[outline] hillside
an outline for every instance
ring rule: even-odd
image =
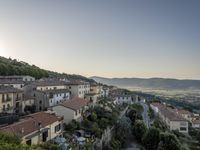
[[[103,83],[105,84],[117,86],[125,88],[130,88],[134,87],[143,88],[162,89],[200,89],[200,80],[183,80],[173,79],[155,78],[151,78],[147,79],[141,78],[106,78],[98,77],[95,76],[90,78],[94,80],[97,82]]]
[[[12,75],[29,75],[34,77],[37,79],[48,77],[55,77],[66,78],[70,80],[84,80],[90,82],[94,82],[94,80],[86,78],[86,77],[79,75],[72,74],[74,75],[64,73],[60,73],[47,70],[42,69],[34,65],[31,65],[27,63],[22,61],[18,61],[15,59],[7,58],[0,56],[0,74],[1,76]]]

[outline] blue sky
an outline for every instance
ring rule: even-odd
[[[189,79],[200,79],[199,58],[200,54],[200,1],[198,0],[138,0],[103,0],[99,1],[95,0],[61,0],[57,1],[53,0],[12,0],[0,0],[0,55],[19,59],[39,66],[46,69],[74,74],[81,74],[87,76],[92,76],[94,75],[108,77],[159,77]]]

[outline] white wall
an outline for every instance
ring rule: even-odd
[[[53,98],[49,98],[49,106],[51,106],[51,107],[56,105],[66,100],[70,99],[70,93],[68,92],[64,93],[53,94]],[[65,99],[64,97],[65,95]]]
[[[67,108],[63,106],[57,105],[59,106],[54,106],[53,109],[53,111],[55,111],[57,115],[65,117],[64,118],[64,123],[68,124],[69,123],[74,119],[77,120],[80,118],[81,118],[81,113],[79,113],[76,115],[75,116],[75,111],[71,109]]]
[[[68,88],[70,90],[73,97],[76,96],[82,98],[84,98],[85,94],[88,94],[90,91],[90,85],[88,84],[84,85],[69,85]]]
[[[124,103],[128,103],[131,104],[132,102],[132,97],[130,96],[117,96],[119,97],[115,97],[114,104],[120,105]]]

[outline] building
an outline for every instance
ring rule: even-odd
[[[15,81],[21,81],[28,82],[35,81],[35,78],[30,76],[24,75],[26,76],[0,76],[0,80],[4,80]]]
[[[70,99],[70,91],[67,89],[53,89],[55,90],[50,90],[42,91],[38,90],[34,91],[34,95],[36,107],[36,110],[42,111],[40,110],[45,110],[50,107],[57,105],[62,102]]]
[[[20,113],[22,110],[21,105],[22,107],[23,94],[21,90],[14,88],[10,86],[0,86],[0,113]]]
[[[20,137],[22,139],[22,143],[25,144],[31,145],[36,144],[36,145],[39,144],[46,142],[47,142],[56,138],[62,136],[63,130],[63,118],[61,117],[56,116],[55,113],[51,112],[40,112],[26,116],[24,119],[19,120],[19,121],[4,127],[2,127],[1,126],[0,131]]]
[[[90,84],[88,82],[78,81],[74,81],[72,82],[68,82],[66,83],[66,87],[70,90],[71,96],[74,97],[84,98],[86,96],[84,95],[90,93]]]
[[[134,95],[117,95],[119,96],[115,96],[114,100],[114,104],[119,105],[121,105],[125,103],[127,104],[131,104],[135,102],[135,100],[133,96]]]
[[[192,121],[191,121],[193,129],[194,128],[200,128],[200,117],[198,115],[197,117],[193,117]]]
[[[22,102],[22,112],[35,112],[36,110],[35,100],[34,97],[31,96],[27,97],[29,96],[24,96],[24,98]]]
[[[87,94],[85,94],[85,99],[89,100],[91,102],[89,103],[96,104],[97,103],[99,96],[99,94],[91,93]]]
[[[170,130],[177,130],[182,133],[188,133],[188,121],[182,117],[182,116],[178,114],[172,109],[160,103],[153,103],[150,105],[151,107],[158,115],[164,123],[168,126]]]
[[[23,90],[24,85],[25,87],[25,82],[20,80],[6,80],[8,79],[4,80],[0,79],[0,87],[1,85],[4,86],[11,86],[18,89]]]
[[[69,99],[70,97],[70,91],[66,88],[65,83],[65,82],[57,80],[53,80],[49,81],[45,80],[46,81],[40,81],[34,82],[31,84],[27,85],[24,89],[25,96],[30,97],[34,97],[35,101],[36,109],[37,111],[46,110],[50,107],[51,107]]]
[[[104,86],[103,87],[101,93],[102,97],[108,97],[109,95],[109,91],[110,91],[108,87]]]
[[[76,97],[72,98],[71,100],[67,101],[64,102],[56,106],[52,107],[53,111],[55,111],[57,115],[65,117],[64,118],[64,123],[68,124],[69,123],[73,120],[80,121],[82,120],[82,116],[85,111],[86,110],[89,103],[89,101],[82,98]]]
[[[188,121],[191,122],[192,120],[193,113],[192,115],[192,113],[188,111],[183,109],[180,109],[176,111],[178,115],[179,114],[180,115]]]

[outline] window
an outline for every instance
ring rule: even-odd
[[[5,100],[5,96],[6,95],[2,94],[2,102],[6,101]]]
[[[27,146],[28,145],[31,145],[32,141],[30,140],[32,139],[26,141]]]
[[[3,111],[5,111],[5,105],[3,105]]]
[[[39,104],[42,104],[42,101],[40,99]]]
[[[75,115],[77,116],[77,111],[75,111]]]
[[[60,131],[61,129],[61,124],[57,124],[59,125],[55,126],[55,133]]]
[[[41,105],[39,108],[40,112],[42,109]]]
[[[185,127],[180,127],[180,131],[187,131],[187,128]]]

